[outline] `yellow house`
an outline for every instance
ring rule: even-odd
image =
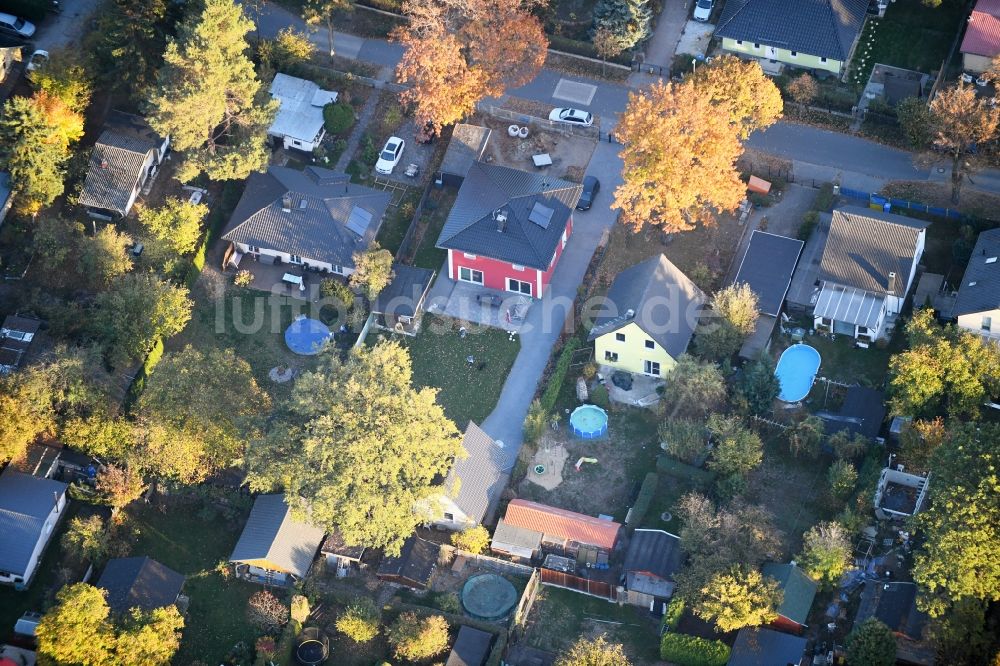
[[[666,376],[674,366],[678,357],[686,351],[706,301],[704,293],[681,271],[661,254],[621,272],[615,279],[607,295],[605,303],[590,332],[589,339],[595,343],[596,362],[613,369],[655,377]]]

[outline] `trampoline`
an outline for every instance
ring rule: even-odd
[[[299,638],[299,643],[296,648],[295,653],[296,661],[305,666],[317,666],[325,662],[329,655],[329,638],[316,627],[310,627],[303,630]]]
[[[332,335],[328,327],[318,320],[304,317],[295,320],[286,330],[284,336],[286,344],[293,353],[301,355],[316,355],[323,351]]]
[[[574,410],[570,417],[570,423],[573,433],[577,436],[586,439],[598,438],[606,434],[608,418],[607,413],[601,408],[595,405],[582,405]]]
[[[481,574],[468,579],[462,588],[461,595],[462,606],[469,615],[477,619],[489,621],[499,620],[507,616],[513,607],[517,604],[518,596],[516,589],[508,580],[497,574]]]
[[[775,374],[780,384],[779,400],[788,403],[796,403],[807,397],[811,389],[821,364],[821,356],[815,348],[802,343],[798,343],[784,350],[780,357],[775,370]]]

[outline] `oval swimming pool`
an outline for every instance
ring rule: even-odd
[[[809,393],[816,377],[821,363],[821,356],[815,348],[802,343],[798,343],[789,347],[781,354],[775,370],[775,375],[779,381],[780,385],[779,399],[788,403],[794,403],[803,400]]]

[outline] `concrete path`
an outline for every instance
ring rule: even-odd
[[[356,151],[378,104],[381,94],[380,89],[373,89],[362,109],[348,138],[346,148],[339,157],[333,170],[344,173],[352,157]]]
[[[36,33],[32,40],[35,49],[53,51],[70,47],[78,44],[85,25],[88,20],[103,3],[99,0],[62,0],[62,11],[58,13],[48,13],[43,21],[36,25]]]

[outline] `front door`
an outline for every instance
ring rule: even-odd
[[[773,61],[777,59],[777,49],[772,46],[764,46],[766,58]]]
[[[507,290],[513,292],[530,296],[532,295],[532,286],[530,282],[518,280],[513,278],[507,278]]]

